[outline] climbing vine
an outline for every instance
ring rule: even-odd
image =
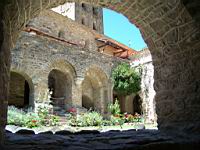
[[[114,90],[118,93],[122,95],[129,95],[129,94],[138,92],[141,88],[140,86],[141,82],[141,73],[135,69],[130,67],[130,65],[126,63],[123,63],[119,65],[112,71],[112,79],[114,83]]]

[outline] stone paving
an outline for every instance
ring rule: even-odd
[[[63,149],[76,150],[93,150],[91,149],[100,150],[110,150],[112,149],[117,150],[121,150],[138,149],[136,150],[146,149],[150,150],[151,149],[178,149],[182,150],[186,149],[199,150],[200,148],[200,136],[189,136],[177,135],[171,136],[164,134],[160,133],[160,131],[156,130],[136,130],[134,129],[123,131],[116,130],[104,131],[99,132],[98,130],[84,130],[78,131],[73,133],[68,130],[64,130],[58,131],[54,134],[50,131],[42,132],[37,134],[33,134],[32,130],[25,130],[25,129],[20,132],[15,133],[15,134],[7,131],[6,136],[7,137],[6,144],[4,149],[15,149],[13,150],[29,149],[33,150],[38,149],[65,150]]]

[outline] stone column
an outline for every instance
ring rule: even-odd
[[[85,78],[79,77],[78,76],[75,80],[75,84],[72,85],[72,103],[71,101],[72,106],[82,107],[82,83],[84,79]]]
[[[105,113],[107,108],[108,94],[108,87],[106,86],[102,86],[96,89],[95,90],[93,94],[94,94],[95,104],[94,104],[96,109],[102,113],[103,114]]]
[[[34,102],[34,106],[37,107],[37,104],[42,103],[46,103],[44,102],[48,103],[48,91],[49,93],[48,84],[47,82],[39,82],[41,83],[34,84],[34,100],[35,98]]]
[[[9,87],[10,69],[10,52],[11,40],[6,31],[5,25],[4,28],[3,27],[3,23],[4,22],[0,21],[0,150],[4,143],[5,131],[5,127],[7,120],[7,109],[8,103]],[[2,20],[3,15],[2,10],[4,10],[3,5],[0,6],[2,6],[0,12],[0,19]],[[5,32],[3,34],[2,29],[4,29]]]
[[[108,99],[106,100],[107,104],[113,103],[113,89],[114,85],[111,79],[108,80],[107,88],[108,90],[107,89],[108,93]]]

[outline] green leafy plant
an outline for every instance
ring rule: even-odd
[[[77,116],[78,117],[72,117],[70,122],[72,126],[86,127],[91,126],[101,126],[103,123],[103,118],[100,113],[93,111],[90,111],[86,112]]]
[[[41,105],[39,106],[38,107],[37,112],[40,119],[40,123],[45,126],[53,126],[58,125],[59,121],[59,116],[53,115],[51,111],[51,107],[45,106],[46,105]]]
[[[120,108],[119,101],[116,99],[114,104],[109,104],[108,107],[108,111],[113,115],[121,114],[120,113]]]
[[[118,66],[112,71],[112,79],[114,83],[114,90],[120,94],[123,95],[129,95],[129,94],[138,92],[141,88],[140,85],[141,81],[140,72],[135,69],[130,67],[130,65],[126,63],[123,63]]]
[[[113,125],[120,125],[121,129],[122,127],[122,126],[125,122],[124,116],[122,115],[114,115],[116,116],[111,115],[111,117],[110,121],[111,121]]]
[[[24,111],[13,106],[9,106],[8,109],[8,111],[7,124],[12,125],[21,126],[19,127],[24,127],[33,128],[41,126],[53,126],[58,125],[59,121],[59,117],[49,113],[48,108],[44,107],[39,107],[37,113],[33,112],[33,110]]]
[[[10,125],[15,125],[23,127],[27,127],[31,128],[40,126],[40,124],[41,126],[39,117],[36,113],[32,112],[26,112],[21,109],[19,109],[13,106],[8,106],[8,116],[7,123]]]
[[[26,113],[22,110],[15,108],[17,107],[12,106],[8,106],[8,111],[7,115],[8,115],[7,119],[7,123],[11,125],[24,126],[25,126],[26,122]]]

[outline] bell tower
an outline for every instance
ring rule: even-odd
[[[94,6],[84,3],[70,3],[68,2],[64,4],[54,8],[52,8],[52,10],[75,21],[88,27],[93,30],[97,31],[99,33],[103,34],[103,9],[99,7]]]

